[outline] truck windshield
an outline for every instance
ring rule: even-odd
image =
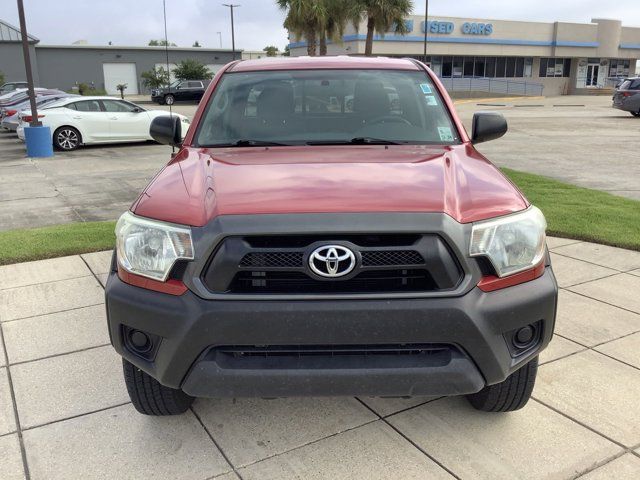
[[[452,144],[459,143],[459,136],[441,96],[425,72],[394,70],[305,70],[229,73],[223,76],[207,106],[195,137],[194,146],[208,147],[323,144]]]

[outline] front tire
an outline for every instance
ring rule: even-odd
[[[503,382],[497,384],[484,387],[480,392],[466,396],[475,409],[488,412],[506,412],[518,410],[525,406],[531,396],[535,383],[538,364],[538,357],[535,358],[505,379]]]
[[[165,96],[164,99],[165,104],[169,105],[173,105],[175,102],[175,97],[171,94],[169,94]]]
[[[636,112],[629,112],[635,117],[640,117],[640,111]]]
[[[74,150],[80,146],[81,142],[81,136],[78,130],[72,127],[64,126],[59,128],[54,132],[53,139],[53,143],[56,148],[61,150],[68,151]]]
[[[123,364],[124,378],[129,396],[136,410],[142,414],[156,416],[177,415],[186,412],[195,399],[180,390],[164,386],[152,377],[123,358]]]

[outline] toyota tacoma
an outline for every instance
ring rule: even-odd
[[[218,72],[206,92],[184,139],[178,117],[158,116],[150,127],[153,139],[179,149],[116,223],[117,244],[105,292],[111,342],[123,359],[125,384],[136,410],[149,415],[180,414],[188,409],[195,397],[373,396],[466,395],[475,408],[486,411],[513,411],[525,405],[533,390],[539,355],[552,338],[556,313],[557,289],[546,245],[544,217],[502,173],[476,150],[475,144],[502,136],[507,130],[506,120],[496,112],[475,113],[469,136],[440,81],[426,65],[411,59],[324,57],[234,61]]]

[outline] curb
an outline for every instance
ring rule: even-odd
[[[454,105],[463,104],[481,102],[501,102],[523,100],[541,100],[547,98],[543,96],[518,96],[516,97],[502,97],[480,98],[468,99],[454,100]]]

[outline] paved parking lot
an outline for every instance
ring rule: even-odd
[[[459,104],[457,108],[469,130],[473,112],[482,109],[500,110],[510,123],[510,132],[501,139],[480,145],[479,149],[498,165],[550,176],[579,185],[608,191],[619,195],[640,199],[640,163],[637,159],[640,148],[640,120],[626,113],[611,109],[609,96],[593,97],[555,97],[543,99],[509,100],[504,107],[479,105],[475,102]],[[151,178],[170,158],[170,148],[152,143],[87,147],[74,152],[57,152],[53,159],[25,159],[23,144],[12,134],[0,132],[0,230],[82,221],[113,220],[128,207]],[[191,117],[195,111],[195,105],[178,105],[175,110]],[[168,108],[146,104],[147,108]]]
[[[523,410],[505,415],[476,412],[461,398],[432,399],[325,398],[197,400],[186,414],[168,419],[139,416],[129,402],[123,382],[120,359],[109,345],[103,302],[103,290],[111,252],[104,252],[0,267],[0,479],[32,479],[36,480],[112,478],[223,479],[433,479],[457,478],[638,479],[640,463],[640,253],[570,240],[548,239],[561,291],[556,336],[543,355],[533,399]]]

